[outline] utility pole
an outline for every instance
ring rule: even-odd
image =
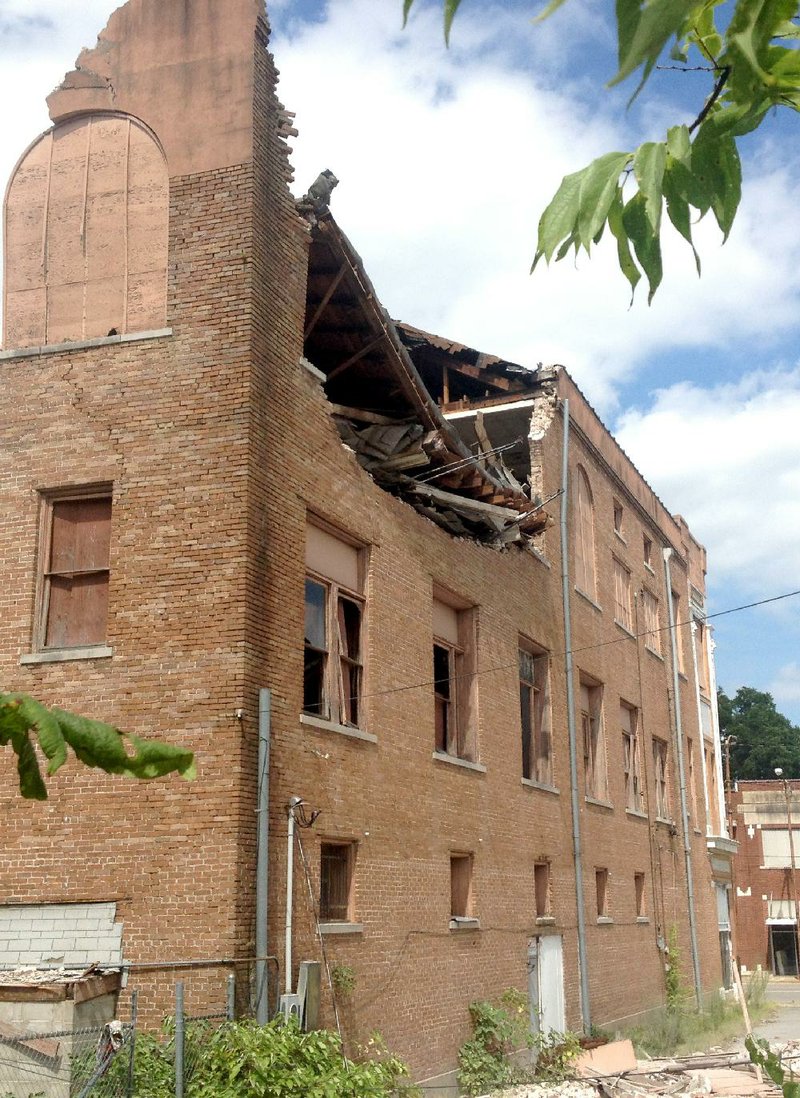
[[[794,907],[794,915],[796,958],[796,978],[800,980],[800,907],[798,907],[795,869],[796,869],[791,809],[791,793],[789,781],[785,776],[782,768],[778,767],[774,771],[775,775],[783,781],[786,804],[790,854],[790,880],[791,896]]]

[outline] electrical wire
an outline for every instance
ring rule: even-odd
[[[659,628],[630,633],[607,640],[572,648],[571,653],[581,653],[632,641],[669,632],[671,626],[667,625]],[[350,700],[362,700],[418,689],[428,688],[450,681],[449,678],[436,678],[355,695]],[[707,622],[720,617],[777,602],[800,595],[800,589],[704,615],[702,621]],[[501,671],[509,670],[518,666],[515,662],[500,664],[466,673],[462,673],[460,677],[465,680]],[[535,660],[566,655],[566,650],[555,650],[534,656]],[[694,619],[674,623],[676,629],[691,624]]]

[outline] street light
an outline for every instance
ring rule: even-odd
[[[790,872],[792,900],[794,905],[794,914],[796,957],[796,977],[800,980],[800,908],[798,907],[795,872],[795,860],[791,810],[789,781],[784,775],[783,768],[777,767],[773,771],[778,779],[782,779],[786,803],[790,856]]]

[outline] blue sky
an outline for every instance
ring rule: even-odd
[[[603,91],[615,63],[610,3],[569,0],[555,18],[534,27],[535,5],[514,0],[495,5],[463,0],[449,51],[443,47],[439,1],[419,0],[406,31],[401,31],[401,0],[278,0],[269,6],[282,101],[297,114],[294,159],[298,194],[327,166],[341,179],[331,207],[362,257],[391,315],[527,365],[556,361],[566,366],[669,508],[684,515],[708,551],[712,612],[800,589],[800,245],[797,118],[773,118],[744,148],[745,187],[740,217],[724,249],[712,223],[697,226],[704,276],[698,281],[689,249],[677,238],[665,241],[667,273],[651,309],[642,293],[633,306],[610,249],[528,275],[539,214],[563,176],[609,149],[627,150],[647,138],[660,139],[667,124],[693,119],[706,91],[701,78],[662,72],[629,111],[624,108],[632,87]],[[48,125],[44,98],[106,22],[114,0],[0,0],[0,92],[14,107],[0,129],[0,176],[6,179],[27,143]],[[782,710],[800,724],[800,597],[721,618],[716,627],[718,678],[730,694],[742,683],[773,692]]]

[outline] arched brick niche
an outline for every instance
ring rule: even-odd
[[[20,348],[163,328],[166,323],[166,282],[168,243],[168,176],[163,151],[153,134],[137,119],[109,111],[65,120],[39,138],[22,157],[9,183],[4,210],[4,347]]]

